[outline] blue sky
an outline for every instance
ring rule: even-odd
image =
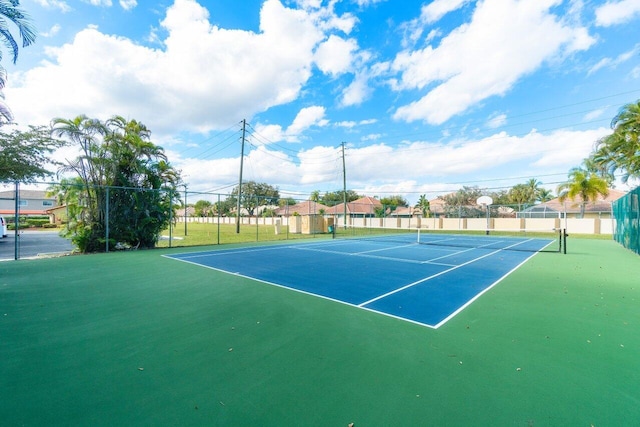
[[[423,193],[431,198],[469,184],[495,190],[536,178],[552,191],[590,152],[596,140],[609,132],[610,121],[622,105],[640,99],[640,0],[589,1],[585,0],[437,0],[433,1],[351,0],[161,0],[22,0],[21,5],[31,15],[40,34],[36,44],[22,50],[16,66],[4,61],[9,75],[5,95],[19,125],[46,124],[54,117],[72,118],[80,114],[105,119],[116,114],[141,121],[151,129],[153,142],[164,147],[172,164],[182,171],[190,190],[226,193],[238,182],[242,120],[247,120],[244,178],[277,186],[283,195],[306,199],[311,191],[337,191],[342,189],[342,142],[345,146],[347,187],[363,194],[381,196],[401,194],[412,203]],[[60,160],[74,155],[68,148],[56,154]]]

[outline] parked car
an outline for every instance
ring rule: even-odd
[[[5,218],[2,216],[0,216],[0,238],[6,238],[8,234],[7,228],[7,224]]]

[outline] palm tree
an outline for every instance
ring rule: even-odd
[[[518,205],[518,209],[521,210],[523,205],[530,203],[533,197],[531,188],[526,184],[517,184],[509,190],[508,195],[509,202]]]
[[[428,218],[430,215],[430,204],[426,196],[427,195],[421,195],[418,201],[414,207],[419,208],[423,216],[423,217]]]
[[[552,200],[554,197],[552,191],[545,188],[540,188],[538,191],[537,197],[536,201],[537,200],[544,203],[545,202]]]
[[[540,190],[540,186],[541,182],[534,178],[532,178],[527,181],[525,185],[529,191],[529,198],[528,203],[533,203],[537,200],[538,194]]]
[[[613,133],[602,138],[598,141],[595,150],[590,157],[589,161],[593,162],[593,167],[605,172],[604,178],[612,174],[617,170],[623,171],[622,178],[623,182],[627,182],[629,178],[640,178],[640,141],[639,137],[640,129],[640,99],[639,101],[625,105],[613,119],[611,123]]]
[[[19,0],[0,0],[0,40],[10,51],[14,65],[18,59],[19,47],[18,43],[11,32],[10,23],[17,27],[22,44],[22,47],[26,47],[34,42],[36,38],[36,30],[27,14],[19,7]],[[4,100],[4,96],[2,92],[6,83],[6,70],[0,64],[0,125],[4,122],[11,122],[13,119],[13,115]],[[2,59],[2,50],[0,50],[0,62]]]
[[[586,204],[591,201],[595,201],[599,195],[608,196],[608,186],[606,180],[593,173],[581,168],[573,168],[569,174],[569,181],[559,185],[557,191],[561,202],[567,199],[574,199],[579,196],[580,198],[580,218],[584,217],[585,209]]]

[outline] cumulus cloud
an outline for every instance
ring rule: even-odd
[[[632,49],[619,55],[615,58],[606,57],[602,59],[589,69],[587,75],[590,75],[601,69],[606,68],[614,68],[623,63],[624,63],[638,55],[640,51],[640,45],[637,45]]]
[[[160,26],[167,35],[160,48],[152,48],[138,44],[129,39],[102,33],[97,28],[89,27],[77,33],[71,43],[46,48],[48,58],[41,65],[12,78],[5,92],[19,123],[47,124],[52,117],[74,117],[79,114],[86,114],[92,117],[105,118],[115,114],[136,118],[158,133],[171,133],[179,122],[182,130],[201,132],[224,127],[243,118],[248,118],[271,107],[291,102],[300,96],[301,90],[312,74],[316,47],[329,40],[325,31],[336,30],[329,22],[341,22],[339,18],[324,10],[310,12],[285,7],[279,0],[266,0],[260,10],[260,32],[218,28],[209,22],[209,12],[194,0],[176,0],[167,10]],[[330,65],[328,60],[323,64],[336,73],[344,63]],[[94,4],[107,5],[104,1],[95,0]],[[32,99],[42,100],[34,105]]]
[[[261,124],[256,126],[256,132],[261,136],[258,143],[265,144],[282,141],[291,142],[299,142],[302,134],[307,130],[315,126],[320,127],[326,126],[329,122],[325,117],[325,108],[320,106],[312,106],[301,109],[296,116],[291,124],[284,130],[282,126],[273,124],[263,125]]]
[[[426,23],[429,24],[439,21],[443,16],[450,12],[457,10],[470,1],[471,0],[434,0],[434,1],[424,6],[423,7],[421,13],[421,20]]]
[[[490,117],[490,118],[487,123],[487,127],[494,129],[505,125],[507,120],[507,118],[506,114],[497,114]]]
[[[122,8],[126,10],[130,10],[136,7],[137,5],[137,0],[120,0],[119,3]]]
[[[511,168],[515,165],[529,174],[543,175],[567,170],[580,164],[590,153],[594,142],[611,131],[608,127],[582,131],[560,130],[543,134],[535,130],[523,135],[512,135],[507,132],[498,132],[484,138],[457,140],[447,143],[412,140],[398,146],[392,146],[384,142],[384,136],[373,134],[366,140],[379,142],[361,147],[348,147],[346,154],[346,167],[350,187],[360,192],[367,188],[367,194],[380,194],[376,191],[390,191],[398,195],[400,186],[408,192],[428,192],[436,188],[458,188],[453,184],[437,184],[444,182],[454,182],[467,174],[476,174],[491,177],[500,177],[502,168]],[[341,188],[342,172],[341,150],[339,146],[316,146],[310,149],[302,150],[296,155],[286,156],[282,152],[270,151],[268,146],[263,146],[258,153],[251,152],[245,165],[252,171],[251,179],[269,182],[283,190],[290,189],[301,192],[315,190],[320,183],[324,190],[334,182],[335,188]],[[239,162],[237,158],[202,161],[195,159],[185,159],[177,164],[194,181],[201,181],[205,186],[218,181],[220,186],[236,181]],[[513,186],[517,181],[503,185]]]
[[[395,90],[428,90],[421,99],[398,108],[394,115],[394,119],[407,121],[424,120],[432,124],[440,124],[488,97],[503,95],[510,90],[518,80],[539,68],[546,61],[589,48],[595,41],[584,28],[563,22],[549,11],[558,4],[557,0],[496,0],[478,3],[470,22],[457,28],[443,38],[438,46],[427,46],[423,49],[402,51],[394,60],[391,69],[400,75],[400,80],[390,80]]]
[[[51,9],[57,9],[63,12],[68,12],[72,10],[72,9],[67,3],[67,2],[60,0],[34,0],[35,2],[43,7]]]
[[[112,6],[112,1],[110,0],[82,0],[83,2],[96,6],[104,6],[108,7]]]
[[[596,9],[596,25],[606,27],[628,22],[634,19],[640,12],[640,0],[623,0],[621,1],[609,1]]]
[[[357,51],[358,47],[357,42],[352,39],[344,39],[335,35],[330,35],[328,39],[321,44],[316,50],[314,59],[317,66],[325,73],[333,75],[337,75],[351,70],[353,59],[353,54]]]
[[[53,37],[60,31],[61,27],[60,25],[56,24],[52,26],[48,31],[40,33],[41,36],[45,38],[48,38]]]

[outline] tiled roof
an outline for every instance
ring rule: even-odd
[[[370,196],[366,196],[351,202],[347,202],[347,214],[374,214],[376,209],[383,207],[382,203],[378,200]],[[345,207],[344,206],[344,202],[328,209],[326,212],[328,214],[344,214]]]
[[[589,201],[585,206],[585,212],[611,212],[611,203],[616,200],[624,196],[626,192],[613,189],[609,189],[609,194],[605,197],[600,196],[594,201]],[[556,211],[565,211],[569,213],[575,213],[580,212],[580,205],[582,202],[582,198],[578,196],[575,198],[562,201],[558,198],[536,205],[536,207],[543,207],[545,206]]]
[[[21,199],[30,200],[36,199],[55,200],[55,196],[46,197],[46,191],[36,190],[19,190],[19,195]],[[10,190],[8,191],[0,191],[0,198],[9,199],[13,199],[15,195],[15,191]]]

